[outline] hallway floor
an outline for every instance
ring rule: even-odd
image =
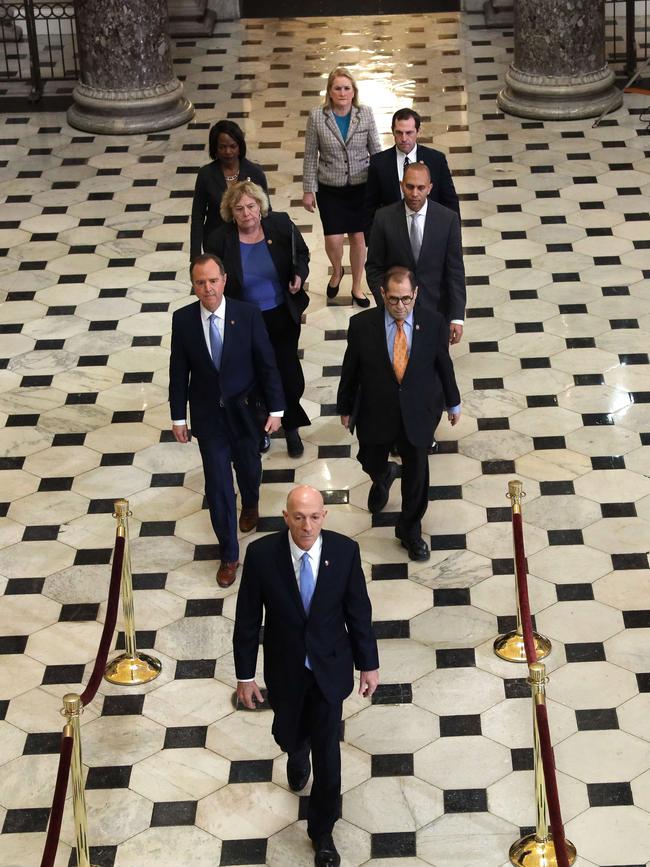
[[[650,220],[649,139],[637,116],[646,98],[634,95],[596,130],[589,121],[541,124],[501,115],[494,101],[512,54],[512,34],[482,30],[482,16],[435,15],[249,21],[227,24],[212,39],[176,41],[176,69],[198,110],[192,124],[162,134],[118,138],[86,135],[68,127],[63,114],[0,115],[0,248],[0,627],[0,865],[38,864],[54,785],[64,692],[81,690],[92,668],[103,621],[114,533],[113,498],[129,499],[138,644],[163,660],[163,674],[148,687],[129,690],[103,685],[81,721],[93,863],[99,867],[167,867],[268,864],[272,867],[302,867],[314,861],[305,832],[305,801],[288,790],[282,757],[270,734],[270,713],[234,712],[231,639],[238,582],[227,592],[215,586],[217,550],[205,508],[199,449],[172,442],[166,398],[171,311],[188,302],[189,221],[195,172],[207,160],[208,127],[219,117],[236,118],[246,131],[249,154],[269,175],[274,210],[289,210],[312,248],[311,300],[302,334],[310,426],[303,459],[291,460],[279,439],[264,458],[260,533],[280,528],[283,502],[294,482],[323,489],[329,509],[327,526],[359,540],[380,644],[382,686],[370,704],[354,695],[345,704],[342,817],[334,833],[346,867],[505,867],[510,845],[535,822],[530,698],[523,667],[498,661],[491,649],[496,634],[513,627],[514,587],[507,481],[521,478],[531,596],[538,629],[551,638],[549,710],[566,832],[579,851],[577,867],[642,867],[650,862]],[[464,339],[453,353],[465,413],[456,429],[441,423],[425,529],[431,540],[431,562],[411,564],[392,535],[400,489],[395,484],[387,510],[373,519],[365,508],[369,484],[356,461],[356,444],[341,426],[333,405],[351,309],[348,277],[335,304],[326,304],[327,265],[318,217],[300,208],[305,115],[317,103],[328,71],[341,61],[357,73],[363,103],[372,104],[386,147],[392,111],[411,104],[424,116],[422,141],[446,151],[461,200],[469,296]],[[57,864],[67,866],[75,839],[69,799]]]

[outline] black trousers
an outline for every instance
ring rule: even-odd
[[[300,328],[291,317],[285,303],[275,308],[263,312],[263,317],[275,355],[276,361],[285,395],[286,405],[282,423],[286,431],[310,424],[309,418],[299,403],[305,387],[305,381],[298,354],[298,344],[300,333]]]
[[[271,694],[268,699],[274,711],[273,736],[282,750],[290,754],[311,749],[313,776],[307,816],[307,831],[312,840],[331,832],[340,812],[341,764],[339,737],[342,714],[342,702],[330,703],[324,697],[311,671],[305,667],[305,684],[301,700],[296,704],[275,706]]]
[[[358,459],[366,473],[375,481],[381,481],[386,475],[388,467],[388,459],[390,448],[395,444],[402,460],[401,489],[402,507],[396,530],[401,539],[414,541],[421,537],[421,520],[425,513],[428,505],[429,468],[427,447],[415,447],[408,441],[403,426],[396,439],[385,443],[377,444],[359,443]]]
[[[205,480],[205,492],[213,528],[220,546],[220,556],[223,561],[231,562],[239,559],[239,549],[237,535],[237,523],[236,500],[231,463],[234,467],[243,507],[257,506],[261,476],[261,461],[259,453],[259,437],[233,435],[227,427],[224,417],[219,415],[217,429],[213,435],[200,438],[198,442],[203,464]]]

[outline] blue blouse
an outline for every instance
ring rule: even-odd
[[[350,126],[351,116],[351,111],[344,116],[340,116],[334,113],[333,114],[342,137],[345,142],[346,140]]]
[[[243,280],[242,300],[256,304],[261,311],[266,311],[274,308],[284,303],[284,293],[274,264],[269,252],[266,239],[253,244],[240,243],[240,250],[242,266]]]

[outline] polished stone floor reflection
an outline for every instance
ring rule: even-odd
[[[234,713],[231,638],[237,589],[215,586],[216,548],[205,509],[199,450],[171,442],[166,392],[171,312],[188,301],[189,216],[196,169],[206,161],[208,127],[221,116],[237,119],[246,130],[250,156],[268,171],[274,209],[290,211],[312,248],[311,297],[301,341],[307,380],[305,455],[293,462],[278,439],[265,457],[260,531],[275,530],[287,491],[298,481],[317,485],[326,495],[329,527],[355,536],[361,547],[381,653],[383,683],[371,705],[354,695],[345,703],[342,818],[334,832],[345,866],[505,867],[510,844],[535,822],[529,694],[522,668],[498,661],[491,649],[495,634],[512,627],[514,606],[507,480],[522,478],[531,598],[539,629],[551,637],[549,708],[566,830],[579,850],[578,867],[640,867],[650,862],[650,364],[650,197],[648,136],[638,117],[646,97],[627,96],[626,106],[594,130],[589,121],[541,124],[498,114],[494,98],[512,55],[512,33],[482,30],[482,16],[437,15],[251,21],[222,25],[213,39],[176,41],[175,66],[198,110],[189,126],[156,135],[111,138],[78,133],[59,114],[1,115],[0,150],[0,425],[0,865],[39,863],[54,781],[64,692],[79,691],[89,676],[103,622],[114,528],[113,498],[128,497],[139,644],[162,659],[164,673],[148,687],[128,691],[106,684],[82,717],[92,860],[99,867],[166,867],[264,864],[291,867],[313,863],[303,819],[306,803],[287,789],[283,758],[270,735],[269,714]],[[335,305],[326,304],[327,263],[319,221],[300,208],[304,124],[331,68],[343,61],[359,74],[362,101],[372,104],[387,147],[391,113],[411,103],[424,115],[423,141],[446,151],[460,196],[469,294],[465,336],[453,353],[464,405],[461,423],[438,430],[441,451],[431,458],[431,501],[424,525],[433,549],[430,563],[411,564],[393,538],[397,486],[385,511],[373,519],[365,509],[369,484],[356,462],[356,445],[333,414],[337,381],[350,314],[349,277]],[[57,865],[68,865],[75,835],[68,803]]]

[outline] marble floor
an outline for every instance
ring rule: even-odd
[[[589,121],[541,124],[501,115],[494,98],[512,55],[512,33],[482,30],[482,16],[441,15],[254,21],[221,25],[213,39],[175,41],[175,64],[198,111],[188,126],[160,134],[111,138],[78,133],[58,114],[0,115],[0,302],[0,865],[11,867],[39,862],[54,782],[64,692],[79,691],[89,676],[103,622],[114,530],[113,498],[128,497],[139,644],[163,660],[161,678],[144,688],[127,691],[105,684],[82,718],[92,861],[99,867],[165,867],[266,864],[281,867],[311,864],[303,818],[306,799],[287,790],[283,759],[270,734],[268,713],[234,712],[231,640],[237,585],[225,592],[215,586],[215,543],[204,507],[199,451],[171,441],[166,393],[171,311],[188,302],[189,217],[195,172],[206,160],[208,127],[219,117],[237,118],[246,130],[250,153],[269,173],[274,209],[290,211],[312,248],[311,302],[302,334],[310,426],[303,459],[292,461],[279,440],[265,457],[260,533],[278,528],[283,500],[293,483],[309,482],[326,492],[329,527],[353,535],[360,543],[380,646],[382,685],[370,705],[354,696],[345,703],[342,817],[334,833],[346,867],[504,867],[511,842],[535,822],[529,696],[522,668],[496,660],[491,641],[513,623],[514,600],[507,481],[521,478],[532,603],[538,628],[551,637],[549,709],[566,831],[579,850],[578,867],[642,867],[650,862],[650,288],[650,141],[638,115],[647,98],[634,95],[596,130]],[[424,139],[447,152],[461,201],[469,296],[465,335],[453,355],[465,409],[458,427],[441,426],[425,527],[433,549],[430,563],[410,564],[392,536],[398,500],[373,519],[364,508],[369,486],[356,462],[356,446],[334,416],[337,379],[351,307],[348,296],[326,305],[327,264],[318,220],[298,207],[305,115],[318,100],[327,71],[341,61],[357,70],[363,101],[373,105],[386,146],[393,109],[412,103],[424,116]],[[74,837],[69,800],[56,865],[70,864]]]

